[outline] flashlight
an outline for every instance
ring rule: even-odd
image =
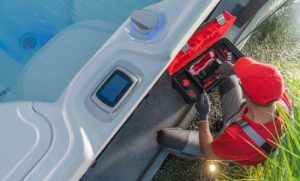
[[[210,163],[209,166],[209,170],[211,173],[215,173],[217,169],[216,165],[214,163]]]
[[[210,164],[209,162],[207,166],[209,167],[207,169],[210,174],[215,174],[218,170],[218,165],[214,162],[210,162]]]

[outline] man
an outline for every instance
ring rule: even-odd
[[[219,87],[220,92],[224,126],[221,132],[211,134],[209,127],[208,116],[210,109],[210,105],[209,100],[206,94],[202,95],[196,105],[199,117],[199,131],[193,131],[183,130],[179,128],[169,128],[158,131],[157,141],[162,146],[177,154],[189,156],[203,156],[209,160],[232,160],[244,165],[255,165],[264,162],[270,153],[277,148],[277,144],[282,134],[282,120],[277,110],[279,105],[289,113],[292,105],[286,95],[282,76],[275,66],[270,65],[257,62],[247,57],[242,57],[234,65],[229,62],[224,62],[216,72],[223,76],[227,76],[224,81]]]

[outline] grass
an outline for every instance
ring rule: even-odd
[[[153,180],[289,180],[300,180],[300,169],[297,169],[300,165],[300,78],[300,24],[294,23],[300,20],[298,16],[298,20],[294,17],[294,12],[297,12],[296,8],[300,11],[299,2],[296,6],[294,1],[290,1],[290,3],[282,10],[273,16],[256,31],[253,34],[243,49],[243,53],[248,56],[260,61],[276,65],[283,74],[289,96],[293,99],[294,113],[293,117],[284,116],[284,121],[285,135],[282,140],[277,151],[271,155],[270,159],[263,164],[256,167],[242,166],[229,162],[225,162],[219,163],[219,170],[222,170],[216,175],[209,175],[206,169],[206,162],[197,160],[186,160],[170,156],[166,161]],[[218,100],[212,100],[213,108],[213,119],[220,119],[220,106]]]

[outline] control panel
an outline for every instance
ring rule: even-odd
[[[92,96],[92,100],[97,106],[101,108],[107,112],[114,112],[116,108],[117,108],[130,92],[133,88],[137,82],[138,79],[130,72],[124,68],[120,66],[118,66],[104,79],[94,92]]]

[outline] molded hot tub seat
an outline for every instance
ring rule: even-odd
[[[5,180],[13,178],[15,180],[19,180],[23,179],[26,174],[40,161],[47,152],[52,142],[53,133],[50,125],[48,121],[42,116],[37,114],[33,108],[33,103],[25,102],[20,103],[0,104],[0,110],[4,110],[6,111],[1,111],[0,118],[2,126],[0,128],[0,141],[1,145],[0,154],[0,178]]]
[[[72,25],[59,33],[44,46],[29,62],[22,70],[20,74],[16,85],[11,89],[9,93],[3,101],[6,102],[14,100],[42,101],[51,102],[57,100],[67,86],[77,73],[91,58],[97,51],[109,38],[113,33],[117,27],[112,23],[94,20],[96,21],[87,21]]]

